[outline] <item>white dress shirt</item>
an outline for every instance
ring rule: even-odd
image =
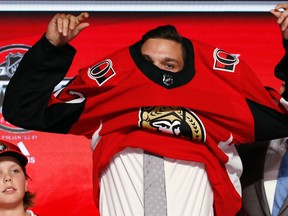
[[[101,175],[100,184],[100,210],[101,216],[144,216],[143,193],[143,149],[128,148],[114,156],[109,165]],[[206,173],[204,164],[195,162],[190,162],[164,158],[164,165],[166,185],[167,205],[167,216],[189,216],[193,215],[202,216],[214,216],[213,203],[213,192]]]

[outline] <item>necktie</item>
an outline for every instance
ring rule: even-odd
[[[285,200],[287,196],[288,192],[288,155],[287,150],[283,157],[281,163],[279,170],[278,178],[275,192],[274,201],[273,205],[272,216],[277,216],[279,211]]]
[[[144,152],[143,162],[144,186],[144,216],[167,216],[167,207],[166,196],[165,181],[164,162],[163,158],[151,154],[147,152]]]

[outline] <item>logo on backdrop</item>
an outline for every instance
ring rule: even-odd
[[[10,79],[14,74],[24,54],[30,47],[30,46],[23,44],[11,44],[6,46],[0,47],[0,110],[2,114],[2,107],[4,96],[5,91],[8,83]],[[2,130],[10,132],[14,132],[18,133],[27,131],[23,129],[15,127],[7,122],[5,121],[3,117],[1,117],[0,126],[0,130]]]
[[[5,120],[2,115],[2,107],[5,91],[8,84],[11,78],[14,74],[23,56],[28,50],[31,46],[23,44],[12,44],[0,47],[0,111],[1,115],[0,120],[0,130],[12,133],[25,133],[29,132],[28,130],[21,128],[15,126],[6,121]],[[65,78],[63,81],[58,84],[55,89],[61,88],[62,87],[67,84],[70,80],[70,78]]]
[[[28,158],[28,162],[31,163],[35,163],[36,161],[35,157],[31,156],[30,153],[25,145],[21,140],[17,145],[20,150],[22,153],[23,154]]]

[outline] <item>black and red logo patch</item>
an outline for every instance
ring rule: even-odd
[[[233,55],[226,52],[222,50],[217,48],[218,49],[215,49],[213,54],[214,60],[214,65],[213,69],[218,70],[220,70],[230,72],[234,72],[236,66],[239,62],[237,55]]]
[[[116,74],[112,66],[112,61],[109,59],[107,59],[97,64],[90,68],[89,68],[88,72],[88,76],[92,79],[96,81],[99,86],[100,86],[103,84]]]

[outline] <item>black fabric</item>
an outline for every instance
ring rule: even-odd
[[[255,140],[262,141],[285,137],[287,136],[288,126],[287,124],[288,120],[288,116],[271,109],[248,99],[246,100],[252,113],[254,120]],[[253,128],[250,129],[253,130]]]
[[[193,46],[190,40],[186,39],[184,39],[184,44],[187,51],[187,59],[186,59],[184,68],[180,72],[174,73],[169,71],[163,70],[154,65],[145,59],[141,53],[141,41],[136,43],[130,47],[130,53],[135,63],[143,73],[147,77],[154,82],[168,89],[170,89],[178,87],[184,85],[190,81],[191,81],[195,74],[194,59],[194,51]],[[170,77],[173,81],[170,85],[166,85],[163,81],[163,76]]]
[[[85,104],[78,104],[66,106],[66,104],[61,104],[57,106],[52,106],[47,108],[50,98],[55,86],[64,78],[71,64],[76,51],[75,49],[68,44],[60,48],[54,46],[43,36],[31,49],[27,51],[23,57],[23,61],[21,61],[14,76],[11,78],[10,83],[6,89],[2,113],[7,121],[13,124],[13,119],[17,119],[17,125],[26,129],[30,129],[49,132],[67,133],[72,124],[79,118],[84,108]],[[21,108],[14,109],[13,116],[11,116],[9,110],[6,110],[6,106],[13,110],[13,99],[22,103],[17,105]],[[33,77],[33,82],[29,81],[29,77]],[[59,119],[54,119],[55,112]],[[11,100],[5,100],[5,98],[14,98]],[[23,87],[26,91],[20,91]],[[25,61],[26,57],[30,61]],[[32,103],[34,107],[30,107]],[[70,114],[66,115],[68,111]],[[57,122],[63,122],[60,124]]]

